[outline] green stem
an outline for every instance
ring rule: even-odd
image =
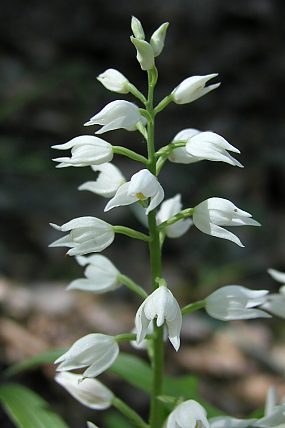
[[[119,279],[117,280],[126,286],[131,290],[144,299],[148,298],[148,294],[144,291],[142,287],[141,287],[137,284],[130,278],[127,276],[122,274],[118,274],[117,278]]]
[[[113,406],[117,408],[120,412],[133,422],[137,427],[142,428],[149,428],[149,425],[142,419],[140,415],[135,412],[134,410],[121,400],[119,398],[115,397],[114,397],[112,401]]]
[[[122,234],[130,237],[148,242],[150,241],[150,237],[147,235],[137,231],[128,227],[122,226],[113,226],[113,231],[116,233]]]
[[[187,218],[193,215],[194,209],[195,208],[188,208],[181,211],[175,215],[171,217],[166,221],[165,221],[158,226],[158,230],[160,231],[173,224],[180,220]]]
[[[121,343],[119,342],[134,341],[136,340],[136,334],[132,333],[128,333],[124,334],[116,335],[115,338],[116,342]],[[145,339],[152,339],[152,335],[147,335],[146,334]]]
[[[168,104],[170,104],[173,100],[173,98],[171,94],[166,97],[155,107],[154,112],[155,115],[160,112],[165,108],[166,108]]]
[[[146,100],[145,96],[132,84],[130,82],[128,85],[129,92],[142,102],[142,104],[145,104]]]
[[[196,311],[205,307],[206,303],[206,301],[205,300],[201,300],[193,303],[191,303],[185,306],[181,309],[182,315],[188,314]]]
[[[113,153],[125,156],[129,158],[142,163],[145,164],[147,163],[147,159],[143,156],[131,150],[124,147],[118,146],[113,146],[112,151],[113,149]]]
[[[153,374],[151,394],[150,423],[150,428],[160,428],[162,423],[162,403],[156,398],[162,394],[162,387],[164,368],[164,356],[163,333],[163,326],[158,328],[154,319],[154,328],[153,351],[152,366]],[[154,138],[154,120],[153,97],[154,89],[157,79],[157,69],[148,70],[148,99],[146,105],[146,109],[151,119],[148,120],[147,128],[148,168],[152,174],[157,175]],[[148,214],[149,236],[150,235],[149,247],[152,281],[152,287],[154,291],[158,286],[156,279],[161,277],[161,258],[160,239],[156,221],[156,211],[154,210]]]

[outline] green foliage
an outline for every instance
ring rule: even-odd
[[[130,422],[124,417],[118,413],[116,412],[111,412],[104,415],[104,426],[106,426],[106,428],[134,428],[134,425],[130,424]]]
[[[10,383],[12,384],[4,384],[0,386],[0,400],[6,412],[17,428],[68,428],[65,422],[57,415],[50,410],[46,401],[32,391],[25,387],[20,385]]]

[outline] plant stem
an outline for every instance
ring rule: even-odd
[[[150,428],[160,428],[162,423],[162,407],[161,402],[156,398],[162,394],[162,385],[164,369],[164,356],[163,333],[163,326],[158,328],[154,320],[154,328],[153,351],[152,366],[153,374],[151,394],[150,423]],[[150,118],[147,125],[148,166],[148,170],[153,174],[157,176],[154,137],[154,120],[153,97],[154,89],[157,79],[157,71],[155,68],[148,71],[148,97],[146,105],[146,109],[149,114]],[[150,238],[149,247],[152,281],[152,289],[155,290],[158,286],[156,279],[161,277],[161,258],[160,239],[156,221],[156,210],[152,210],[148,215],[149,234]]]
[[[205,300],[201,300],[193,303],[191,303],[185,306],[181,309],[182,315],[185,315],[191,313],[200,309],[204,308],[206,304],[206,302]]]
[[[115,397],[114,397],[112,401],[113,406],[115,407],[123,414],[134,423],[137,427],[142,428],[149,428],[149,425],[142,419],[140,415],[137,414],[134,410],[121,400],[119,398]]]
[[[113,146],[112,151],[113,149],[113,153],[125,156],[129,158],[145,164],[147,163],[147,159],[143,156],[131,150],[124,147],[118,146]]]
[[[130,237],[148,242],[150,241],[150,237],[149,236],[128,227],[119,225],[117,226],[113,226],[113,231],[116,233],[122,234]]]
[[[118,277],[118,281],[119,281],[126,286],[131,290],[144,299],[146,299],[148,296],[144,289],[134,282],[132,279],[125,275],[121,274],[119,274]]]

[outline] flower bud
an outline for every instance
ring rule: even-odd
[[[153,50],[154,54],[155,57],[159,56],[163,49],[164,45],[165,38],[167,29],[169,25],[169,23],[167,22],[165,23],[164,23],[155,31],[151,37],[150,42],[150,44]]]
[[[145,41],[131,36],[131,41],[134,45],[137,51],[137,59],[141,66],[142,70],[150,70],[154,65],[154,54],[152,46],[147,42]]]
[[[197,401],[193,400],[188,400],[178,405],[178,406],[171,412],[166,421],[164,428],[177,428],[175,427],[184,428],[210,428],[210,425],[207,419],[207,415],[206,411]]]
[[[141,22],[134,16],[132,16],[131,23],[131,27],[133,34],[135,38],[143,40],[145,39],[145,35]]]
[[[103,86],[111,91],[123,94],[129,93],[129,82],[125,76],[121,73],[118,71],[114,69],[107,69],[106,71],[100,74],[97,78],[103,85]]]
[[[209,92],[220,86],[220,83],[213,84],[208,86],[205,86],[208,81],[218,75],[217,73],[207,75],[203,76],[194,76],[187,78],[180,83],[172,92],[173,101],[178,104],[182,104],[189,103],[203,96]]]

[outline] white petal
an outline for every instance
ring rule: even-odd
[[[285,273],[274,269],[271,269],[271,268],[266,271],[271,275],[271,277],[274,279],[279,282],[283,284],[285,284]]]
[[[100,74],[97,78],[103,85],[103,86],[112,91],[119,93],[125,94],[129,92],[128,85],[129,82],[123,74],[116,70],[111,68],[112,69],[107,69],[105,72]]]
[[[229,416],[217,416],[219,417],[214,417],[209,420],[210,424],[210,428],[247,428],[252,426],[252,424],[257,420],[255,419],[249,419],[245,420],[241,419],[233,418]]]
[[[173,140],[173,142],[180,141],[188,140],[188,138],[192,137],[195,135],[199,134],[201,131],[194,128],[187,128],[180,131],[180,132],[176,134]]]
[[[55,379],[57,383],[64,387],[70,394],[82,404],[92,409],[101,410],[106,409],[111,406],[113,396],[112,392],[108,389],[101,383],[94,379],[86,379],[82,380],[82,376],[75,374],[67,372],[63,372],[56,375]]]
[[[104,210],[105,212],[115,207],[128,205],[137,201],[137,197],[129,195],[128,191],[130,182],[127,182],[120,186],[117,191],[115,195],[107,204]]]
[[[147,209],[146,210],[146,214],[147,214],[158,206],[162,201],[164,197],[164,191],[161,185],[158,183],[157,193],[151,197],[150,203]]]
[[[134,196],[138,193],[142,193],[147,198],[153,195],[157,192],[158,184],[157,178],[146,169],[143,169],[133,175],[130,181],[129,187],[128,190],[128,194]]]

